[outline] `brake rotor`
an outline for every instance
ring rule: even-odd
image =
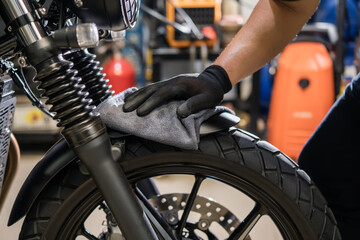
[[[239,219],[228,209],[210,198],[203,197],[198,195],[195,200],[191,210],[191,212],[200,214],[199,220],[187,223],[185,227],[188,231],[183,233],[183,237],[190,238],[192,234],[195,234],[194,230],[199,230],[205,233],[209,237],[214,238],[213,233],[209,229],[212,223],[217,223],[230,235],[240,224]],[[151,198],[149,201],[158,212],[165,217],[168,224],[175,227],[179,222],[179,218],[186,205],[189,194],[179,193],[173,193],[171,194],[165,194]]]

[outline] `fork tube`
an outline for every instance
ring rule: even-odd
[[[28,1],[24,0],[1,0],[1,16],[7,24],[16,21],[24,16],[28,16],[34,13],[34,9]],[[18,27],[18,29],[14,29],[8,28],[7,31],[12,32],[16,31],[20,34],[17,34],[18,40],[21,41],[22,45],[27,46],[47,36],[47,35],[40,23],[37,21],[33,21]]]
[[[88,168],[97,185],[101,191],[103,195],[125,238],[130,240],[134,239],[157,239],[155,233],[147,230],[148,229],[152,229],[145,215],[141,209],[128,182],[124,173],[118,164],[112,159],[109,138],[106,133],[86,144],[74,149],[76,153]]]

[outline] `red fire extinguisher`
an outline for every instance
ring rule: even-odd
[[[135,78],[135,70],[133,65],[127,60],[123,58],[119,57],[114,57],[109,60],[103,64],[103,73],[106,73],[106,78],[109,79],[109,84],[112,85],[112,90],[114,90],[116,94],[125,90],[128,88],[135,86],[136,83]]]

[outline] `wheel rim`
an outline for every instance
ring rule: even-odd
[[[288,215],[273,199],[264,192],[259,191],[258,187],[251,183],[239,177],[222,170],[216,169],[196,163],[184,165],[180,164],[169,163],[156,166],[140,167],[136,169],[130,169],[127,175],[129,180],[135,188],[135,192],[140,192],[136,187],[137,182],[144,179],[170,175],[179,174],[186,176],[194,176],[194,182],[189,195],[188,202],[196,203],[196,197],[192,199],[192,196],[197,196],[200,188],[204,181],[208,180],[215,181],[228,185],[239,190],[251,199],[254,199],[255,204],[245,217],[241,218],[241,222],[233,228],[227,239],[246,239],[247,233],[258,223],[260,218],[264,216],[269,216],[272,220],[284,239],[301,239],[300,234]],[[95,208],[99,206],[102,202],[102,196],[96,189],[94,184],[91,180],[86,183],[85,188],[90,189],[86,196],[82,196],[83,200],[76,206],[61,230],[58,236],[59,239],[106,239],[105,235],[99,236],[91,233],[85,223]],[[184,237],[183,239],[195,239],[197,238],[185,238],[184,233],[183,228],[189,228],[188,222],[181,218],[187,211],[191,212],[192,204],[189,208],[184,207],[182,214],[176,228],[182,230],[175,230],[176,234]],[[210,239],[221,239],[219,238],[207,238]],[[199,237],[198,239],[207,239]]]

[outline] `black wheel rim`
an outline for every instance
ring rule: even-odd
[[[198,188],[205,179],[213,179],[234,187],[244,193],[251,198],[256,200],[256,204],[246,217],[227,239],[245,239],[247,231],[252,229],[252,225],[257,223],[259,216],[268,215],[274,222],[284,239],[301,239],[301,235],[286,211],[276,203],[276,201],[252,183],[247,181],[240,177],[219,169],[215,169],[211,167],[195,163],[186,165],[174,163],[155,165],[145,167],[141,167],[127,171],[127,175],[132,185],[136,188],[136,183],[141,180],[158,176],[177,174],[192,175],[195,179],[190,195],[197,195]],[[82,236],[82,239],[102,239],[89,232],[84,223],[93,210],[103,201],[101,194],[97,190],[93,182],[89,180],[86,186],[89,190],[87,195],[81,197],[83,200],[75,206],[67,221],[62,228],[58,235],[58,239],[77,239],[78,236]],[[180,229],[175,232],[179,235],[186,223],[184,219],[179,222]]]

